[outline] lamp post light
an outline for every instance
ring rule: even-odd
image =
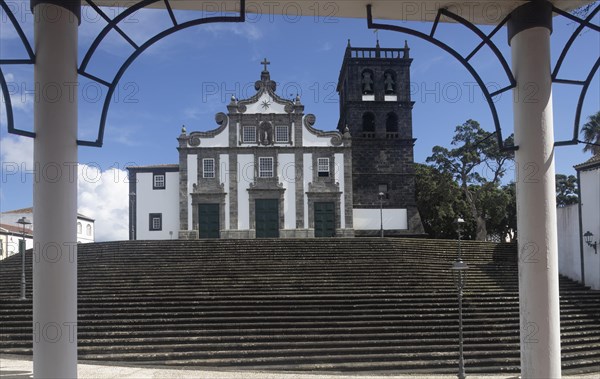
[[[466,379],[464,364],[463,337],[463,312],[462,307],[463,291],[466,281],[466,270],[470,267],[462,261],[461,240],[461,228],[464,223],[464,219],[458,217],[457,221],[458,243],[458,258],[451,267],[453,276],[454,283],[458,291],[459,322],[459,364],[458,379]]]
[[[384,237],[383,220],[383,201],[385,197],[385,193],[383,192],[379,192],[378,196],[380,203],[380,237],[382,238]]]
[[[26,287],[25,264],[25,253],[26,249],[25,230],[26,225],[31,225],[31,223],[26,217],[22,217],[16,222],[22,225],[22,249],[21,253],[22,257],[22,273],[21,277],[20,296],[20,300],[26,300]]]
[[[592,242],[593,235],[594,234],[589,231],[587,231],[584,235],[584,237],[586,244],[594,249],[595,254],[597,254],[598,253],[597,248],[598,242],[596,241]]]

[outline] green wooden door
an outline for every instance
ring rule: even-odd
[[[199,238],[204,239],[216,239],[220,238],[220,208],[219,204],[198,204],[199,210]]]
[[[336,233],[335,218],[335,203],[331,202],[315,202],[314,205],[314,219],[315,237],[334,237]]]
[[[279,238],[279,200],[275,199],[256,199],[255,204],[256,238]]]

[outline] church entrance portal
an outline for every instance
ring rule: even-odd
[[[315,237],[335,237],[336,232],[335,213],[335,202],[316,202],[314,205],[314,221]]]
[[[216,239],[220,238],[220,223],[219,204],[199,204],[198,206],[199,224],[199,238],[204,239]]]
[[[255,202],[256,234],[256,238],[279,238],[279,199],[257,199]]]

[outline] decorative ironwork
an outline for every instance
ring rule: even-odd
[[[502,136],[502,132],[497,110],[493,100],[493,97],[505,92],[516,87],[516,81],[511,71],[507,62],[491,39],[508,20],[510,16],[503,19],[500,23],[490,34],[486,35],[472,23],[446,9],[440,9],[433,24],[430,34],[425,33],[401,26],[376,23],[373,21],[372,6],[370,3],[367,7],[368,29],[378,29],[388,30],[408,34],[427,41],[439,47],[450,54],[456,59],[468,70],[479,86],[489,106],[491,111],[496,132],[497,139],[500,150],[518,150],[517,146],[505,146]],[[435,38],[435,34],[442,15],[446,16],[465,26],[475,33],[482,41],[467,57],[463,57],[460,53],[445,43]],[[475,69],[469,62],[483,46],[488,45],[501,64],[509,81],[509,85],[497,91],[490,93],[480,76]]]
[[[0,6],[6,14],[11,23],[18,35],[28,56],[28,59],[0,59],[0,65],[33,64],[35,63],[35,55],[31,46],[28,40],[14,15],[4,0],[0,1]],[[3,95],[6,112],[8,132],[11,134],[34,138],[36,136],[34,132],[18,129],[15,127],[12,103],[9,92],[8,85],[1,67],[0,68],[0,85]]]
[[[567,12],[561,10],[553,6],[553,12],[579,23],[579,25],[574,31],[564,47],[560,55],[552,74],[552,79],[553,83],[558,83],[572,85],[577,85],[582,86],[576,109],[573,130],[573,136],[572,140],[556,141],[555,146],[575,145],[582,142],[578,139],[579,135],[579,127],[581,119],[581,115],[584,101],[594,76],[598,71],[600,67],[600,57],[596,60],[585,80],[575,80],[559,78],[560,69],[570,49],[577,38],[586,27],[593,31],[600,32],[600,26],[592,24],[591,21],[596,14],[600,11],[600,5],[597,5],[588,15],[584,20]]]
[[[517,150],[519,146],[505,146],[502,137],[502,132],[493,98],[498,95],[516,87],[516,81],[506,60],[491,39],[509,20],[510,14],[503,20],[487,35],[469,21],[445,9],[439,10],[429,34],[424,33],[400,26],[380,24],[373,22],[372,5],[367,5],[368,25],[370,29],[381,29],[405,33],[425,40],[441,48],[452,55],[469,71],[480,87],[492,113],[498,143],[501,150]],[[585,80],[575,80],[559,78],[559,72],[566,57],[575,40],[586,27],[600,33],[600,26],[590,23],[594,16],[600,12],[600,4],[588,14],[585,20],[553,6],[553,12],[574,21],[579,24],[566,44],[557,62],[552,74],[552,82],[573,85],[578,85],[582,87],[577,106],[574,122],[573,139],[555,142],[555,146],[573,145],[582,142],[578,140],[581,115],[584,101],[594,76],[600,68],[600,57],[596,61]],[[435,34],[442,15],[448,17],[470,29],[482,40],[476,48],[468,55],[464,57],[450,46],[436,39]],[[479,75],[469,62],[479,51],[483,47],[487,45],[490,48],[502,66],[509,81],[510,85],[490,94]]]
[[[240,0],[240,11],[238,16],[227,16],[207,17],[179,23],[171,5],[171,0],[143,0],[128,8],[111,20],[93,0],[85,0],[107,23],[103,30],[99,33],[86,53],[78,70],[80,75],[108,88],[102,110],[96,141],[77,140],[79,146],[102,147],[106,122],[111,99],[121,78],[132,63],[148,48],[162,39],[178,31],[194,26],[211,23],[236,23],[245,21],[245,0]],[[373,20],[372,5],[367,5],[368,29],[381,29],[405,33],[427,41],[447,52],[460,62],[469,72],[478,84],[491,110],[498,144],[501,150],[517,150],[518,146],[505,146],[502,137],[502,132],[497,110],[492,98],[516,87],[516,81],[506,60],[491,39],[509,21],[510,15],[505,18],[488,34],[483,33],[477,26],[460,16],[446,9],[439,9],[429,34],[401,26],[376,23]],[[584,101],[594,76],[600,70],[600,57],[596,60],[585,80],[566,79],[559,77],[560,69],[574,42],[584,29],[600,32],[600,26],[594,24],[590,21],[600,12],[599,4],[583,19],[553,6],[553,12],[579,24],[564,47],[552,73],[552,82],[556,83],[581,86],[581,90],[574,118],[573,139],[555,142],[556,147],[581,143],[578,138],[582,110]],[[121,66],[111,81],[105,80],[86,71],[87,67],[97,49],[107,35],[113,30],[132,46],[134,50]],[[160,32],[139,46],[118,24],[135,12],[158,2],[162,2],[173,26]],[[442,15],[467,27],[482,40],[468,55],[464,56],[447,44],[434,38]],[[505,87],[490,93],[478,73],[469,62],[484,46],[488,46],[501,65],[510,84]],[[0,6],[16,31],[29,58],[20,59],[0,59],[0,65],[35,64],[35,55],[32,47],[5,0],[0,0]],[[3,72],[0,66],[0,84],[6,109],[8,133],[34,138],[36,133],[15,128],[13,109],[8,86]]]
[[[101,147],[103,143],[104,134],[108,112],[110,105],[111,99],[121,78],[129,67],[144,51],[157,42],[166,37],[178,31],[194,26],[211,23],[236,23],[245,21],[245,0],[240,0],[240,14],[237,16],[221,16],[201,18],[181,23],[178,22],[170,4],[170,0],[162,0],[173,24],[171,28],[162,31],[139,46],[118,26],[119,22],[125,19],[135,12],[161,0],[148,0],[142,1],[128,8],[113,19],[108,18],[96,4],[91,0],[85,0],[103,18],[108,22],[105,28],[101,31],[92,44],[86,54],[78,70],[79,74],[107,87],[108,91],[103,105],[97,139],[94,141],[84,141],[78,140],[79,146],[88,146]],[[100,44],[106,36],[113,29],[122,36],[135,50],[121,66],[117,73],[111,82],[106,81],[91,74],[86,71],[88,65],[90,61]]]

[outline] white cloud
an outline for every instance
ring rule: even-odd
[[[420,63],[414,67],[413,72],[416,73],[422,74],[426,73],[431,69],[438,65],[444,60],[444,56],[440,55],[438,55],[426,61]],[[448,62],[443,63],[447,65]]]
[[[12,73],[6,73],[5,78],[7,85],[13,111],[18,110],[24,111],[30,114],[33,110],[34,95],[30,92],[25,92],[27,88],[33,88],[33,85],[29,85],[24,82],[19,82]],[[2,103],[2,111],[3,113],[6,105],[4,103],[4,96],[3,92],[0,100]]]
[[[33,168],[33,139],[19,136],[5,135],[0,140],[0,159],[4,164],[8,163],[12,164],[16,164],[21,168],[23,164],[28,169]]]
[[[128,193],[129,185],[127,181],[127,172],[123,170],[112,169],[102,172],[97,164],[80,164],[78,182],[78,212],[95,219],[96,241],[124,240],[128,239]],[[15,164],[18,170],[31,170],[33,166],[33,139],[17,136],[3,136],[0,142],[0,158],[3,166],[8,163]]]
[[[103,172],[95,165],[79,164],[78,196],[78,212],[95,219],[96,241],[103,241],[124,240],[128,239],[128,184],[126,171],[113,168]]]
[[[254,41],[259,40],[263,37],[263,33],[256,25],[247,23],[239,24],[219,23],[217,24],[211,24],[207,25],[202,29],[210,32],[214,34],[227,33],[232,33],[237,36],[241,36],[244,37],[250,41]]]
[[[331,51],[333,47],[331,43],[330,42],[326,42],[321,45],[321,47],[316,51],[320,52],[324,52]]]

